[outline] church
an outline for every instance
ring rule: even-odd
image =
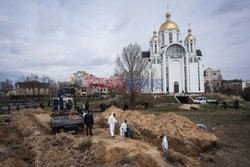
[[[160,27],[158,32],[154,29],[153,35],[149,43],[150,48],[148,52],[143,52],[142,55],[143,58],[147,59],[149,75],[152,80],[150,88],[143,92],[152,93],[204,93],[204,69],[202,61],[203,58],[201,50],[196,49],[196,39],[192,33],[191,27],[189,25],[188,33],[184,41],[180,37],[180,31],[178,26],[175,22],[171,20],[171,16],[170,12],[166,12],[166,20]],[[157,80],[160,80],[160,87],[155,84]]]

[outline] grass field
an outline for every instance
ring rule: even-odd
[[[217,150],[214,150],[208,153],[204,153],[202,156],[205,160],[201,166],[228,166],[230,167],[237,166],[237,167],[242,166],[243,167],[250,166],[250,104],[249,102],[245,104],[245,109],[236,110],[234,109],[223,110],[219,107],[213,106],[204,106],[199,110],[191,111],[193,110],[182,110],[178,109],[178,104],[170,104],[160,108],[156,108],[145,110],[138,110],[146,114],[150,113],[156,114],[160,114],[168,112],[172,112],[177,114],[182,115],[187,117],[195,123],[202,123],[206,125],[209,132],[214,134],[218,137],[219,141],[221,147]]]

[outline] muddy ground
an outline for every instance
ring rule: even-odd
[[[216,146],[208,151],[195,156],[189,157],[196,163],[192,164],[186,163],[181,158],[186,157],[181,155],[177,152],[169,155],[163,153],[159,147],[157,147],[152,143],[139,140],[135,140],[125,139],[117,135],[114,139],[110,138],[107,128],[94,127],[94,135],[91,139],[86,137],[84,133],[75,135],[63,133],[55,135],[51,133],[48,123],[48,113],[27,113],[20,114],[21,112],[10,117],[1,115],[0,124],[0,166],[91,166],[194,166],[245,166],[250,166],[250,107],[249,103],[246,110],[233,111],[235,110],[225,111],[217,110],[212,112],[192,111],[188,111],[174,112],[179,115],[183,115],[189,118],[195,123],[204,123],[208,127],[208,131],[213,134],[218,138],[218,142]],[[163,113],[154,113],[154,115],[160,115]]]

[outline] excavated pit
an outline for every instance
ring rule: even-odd
[[[158,116],[151,114],[144,114],[134,111],[124,111],[115,107],[111,107],[99,116],[97,122],[99,126],[104,128],[107,127],[107,120],[111,113],[115,113],[118,121],[120,124],[123,120],[127,120],[129,127],[133,133],[133,138],[137,140],[143,141],[151,144],[161,149],[161,140],[160,136],[165,135],[168,137],[169,147],[168,153],[164,155],[167,160],[179,165],[192,166],[198,166],[197,158],[200,154],[208,151],[211,149],[216,147],[217,143],[217,138],[212,134],[206,132],[197,128],[194,123],[184,116],[180,116],[172,113],[162,114]],[[116,131],[120,128],[117,126]]]
[[[86,137],[85,133],[82,133],[74,135],[65,133],[52,134],[49,124],[50,120],[49,113],[40,109],[33,110],[29,109],[16,112],[11,116],[12,120],[10,126],[16,130],[19,136],[18,143],[19,150],[27,152],[25,157],[19,158],[17,156],[6,158],[3,164],[18,166],[23,166],[23,164],[31,164],[31,166],[53,167],[56,166],[121,166],[137,166],[141,167],[148,166],[148,167],[155,166],[163,167],[168,166],[200,166],[198,159],[198,155],[209,150],[215,146],[217,142],[217,138],[213,135],[202,130],[196,128],[195,124],[185,117],[170,113],[166,114],[162,114],[157,116],[152,114],[144,114],[134,111],[124,111],[115,107],[111,107],[103,113],[99,114],[94,114],[95,122],[93,138]],[[126,119],[129,127],[133,132],[133,139],[124,138],[119,135],[119,126],[116,127],[116,138],[110,137],[107,125],[107,120],[112,112],[116,113],[116,117],[119,123]],[[169,148],[166,154],[161,151],[161,140],[160,136],[164,134],[168,136]]]
[[[94,135],[92,138],[88,137],[83,133],[73,135],[65,133],[52,134],[49,125],[50,120],[49,113],[43,110],[40,111],[27,109],[29,110],[24,110],[13,113],[11,125],[20,135],[19,142],[19,146],[33,154],[29,158],[28,156],[31,166],[51,167],[60,166],[90,166],[92,167],[105,166],[103,167],[122,166],[126,167],[131,166],[145,167],[143,166],[167,167],[172,167],[162,156],[161,152],[154,146],[143,141],[127,139],[117,135],[115,138],[110,137],[109,133],[106,128],[100,128],[95,125],[94,130]],[[4,161],[7,166],[23,166],[23,161],[10,156],[9,158]]]

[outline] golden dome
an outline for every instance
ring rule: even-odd
[[[159,31],[162,32],[166,30],[175,30],[179,31],[178,25],[174,22],[170,20],[171,14],[168,12],[167,11],[166,18],[166,22],[161,25]]]
[[[158,36],[157,35],[157,31],[155,29],[153,32],[153,35],[150,41],[151,42],[156,42],[160,40]]]
[[[151,38],[150,42],[151,41],[152,42],[159,41],[159,37],[155,35]]]
[[[193,40],[197,40],[195,38],[192,34],[189,34],[185,39],[186,41],[190,40],[189,41]]]
[[[160,27],[159,31],[162,32],[166,30],[177,30],[178,32],[179,29],[177,24],[171,21],[166,21],[168,22],[163,23]]]
[[[154,36],[151,38],[151,42],[159,41],[159,37],[158,36]]]
[[[186,38],[184,39],[187,41],[189,41],[196,40],[194,36],[192,34],[192,30],[189,24],[188,34]]]

